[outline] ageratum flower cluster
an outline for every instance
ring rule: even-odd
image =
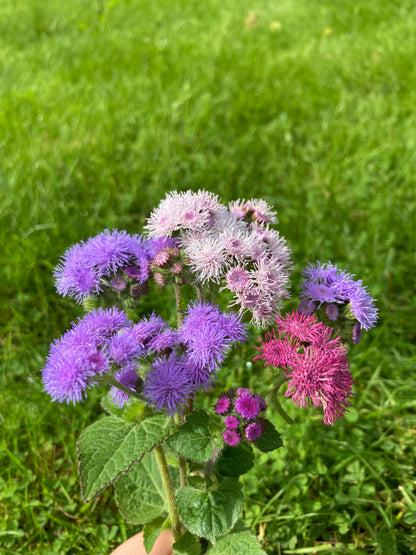
[[[94,297],[101,293],[105,287],[110,287],[116,291],[122,291],[129,287],[132,296],[139,296],[142,291],[142,287],[149,277],[150,262],[161,248],[171,245],[163,239],[156,241],[150,241],[142,235],[129,235],[126,231],[110,230],[105,231],[89,239],[85,242],[81,241],[71,247],[65,252],[54,272],[58,294],[72,297],[79,302],[90,296]]]
[[[225,416],[224,422],[226,428],[223,433],[223,439],[226,444],[230,446],[236,446],[240,444],[243,438],[253,443],[260,438],[266,425],[266,421],[262,418],[262,414],[268,406],[260,395],[252,393],[249,389],[239,388],[236,395],[233,390],[229,390],[221,394],[216,404],[215,409],[218,415]]]
[[[293,312],[283,317],[277,317],[277,329],[268,330],[263,341],[260,337],[261,347],[255,347],[261,352],[253,360],[265,360],[265,366],[269,364],[283,369],[288,381],[286,396],[291,398],[297,406],[309,406],[311,402],[314,407],[323,406],[324,423],[333,425],[337,418],[344,415],[346,409],[350,404],[353,382],[347,357],[347,348],[331,328],[318,321],[315,316]]]
[[[347,322],[352,323],[349,327],[351,330],[348,338],[353,343],[359,343],[362,329],[369,330],[374,326],[377,320],[377,310],[374,305],[374,300],[368,293],[361,280],[353,280],[354,276],[342,270],[338,269],[336,265],[329,263],[323,264],[318,261],[316,264],[310,264],[303,273],[304,278],[301,289],[301,303],[298,310],[305,314],[319,313],[320,319],[330,322],[337,322],[338,326],[346,327]]]
[[[165,411],[171,415],[182,410],[182,405],[201,388],[209,389],[215,381],[217,372],[232,344],[246,340],[248,331],[238,315],[223,313],[216,305],[200,302],[189,306],[186,311],[182,327],[178,330],[171,328],[161,317],[154,314],[135,323],[131,322],[123,311],[116,309],[94,310],[76,323],[58,340],[52,345],[43,374],[44,387],[54,400],[72,402],[80,401],[88,388],[99,382],[106,382],[112,385],[110,393],[114,401],[121,407],[130,400],[129,392],[140,396],[157,411]]]
[[[276,222],[276,212],[262,199],[240,200],[230,203],[228,207],[220,203],[217,196],[206,191],[193,192],[189,191],[182,193],[174,191],[169,193],[148,218],[146,228],[151,238],[175,238],[195,281],[199,283],[213,282],[232,292],[233,296],[230,306],[238,306],[241,313],[248,311],[252,317],[252,322],[266,324],[271,322],[281,307],[283,298],[287,298],[288,272],[291,266],[289,249],[284,238],[269,225]],[[176,262],[175,267],[178,272],[182,271],[182,263],[176,259],[177,253],[170,252],[170,257]],[[166,263],[160,260],[159,267]]]

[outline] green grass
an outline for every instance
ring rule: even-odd
[[[100,412],[98,391],[79,407],[53,405],[42,390],[40,371],[51,340],[61,334],[81,311],[74,304],[55,295],[51,271],[68,245],[111,227],[139,232],[152,207],[171,189],[206,188],[229,200],[240,197],[263,197],[278,208],[279,229],[287,238],[294,252],[293,293],[297,294],[300,270],[307,261],[330,260],[363,279],[380,307],[380,323],[350,355],[356,386],[355,409],[333,429],[324,427],[319,415],[284,404],[296,422],[291,428],[274,418],[285,439],[285,448],[272,456],[261,455],[261,466],[246,477],[246,520],[264,540],[269,553],[408,553],[416,549],[415,404],[415,282],[416,64],[416,9],[412,1],[372,0],[367,2],[286,0],[194,1],[83,1],[28,0],[19,3],[3,0],[0,6],[0,144],[1,322],[0,421],[0,553],[106,553],[135,530],[121,521],[109,490],[88,506],[80,500],[74,450],[76,436]],[[238,372],[247,384],[268,380],[257,367]]]

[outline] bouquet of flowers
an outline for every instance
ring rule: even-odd
[[[81,433],[77,447],[82,496],[88,502],[112,484],[120,512],[129,522],[143,525],[144,544],[148,553],[162,529],[171,528],[174,539],[173,552],[186,555],[239,553],[250,555],[265,553],[256,537],[238,519],[244,502],[240,477],[254,465],[255,451],[266,452],[282,447],[281,436],[267,416],[274,407],[286,422],[291,422],[278,397],[280,387],[285,386],[285,396],[299,406],[322,407],[324,424],[334,425],[351,403],[353,382],[347,357],[349,346],[359,342],[362,330],[369,330],[377,321],[377,309],[362,282],[333,264],[317,262],[306,267],[297,309],[282,315],[283,302],[289,297],[290,248],[276,229],[276,212],[263,199],[239,200],[224,206],[216,195],[205,191],[170,192],[148,218],[144,235],[131,235],[124,231],[109,230],[67,249],[54,273],[57,291],[82,303],[87,313],[51,345],[43,373],[44,388],[54,401],[80,403],[90,387],[107,387],[101,404],[105,414]],[[272,378],[264,391],[253,391],[243,382],[221,392],[222,372],[229,351],[248,340],[252,331],[258,328],[269,328],[253,345],[253,372],[261,373],[264,365],[270,367]],[[143,313],[143,305],[160,299],[161,290],[172,291],[172,304],[166,303],[165,314]]]

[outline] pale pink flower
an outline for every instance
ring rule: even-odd
[[[209,236],[207,236],[195,241],[188,241],[185,249],[185,253],[189,259],[191,270],[198,276],[199,280],[203,282],[209,280],[218,281],[221,276],[226,269],[227,265],[227,255],[217,239]]]
[[[229,203],[230,212],[233,213],[240,218],[248,216],[261,223],[277,223],[276,213],[270,205],[265,201],[261,199],[251,199],[247,201],[239,199],[239,200]]]
[[[245,290],[249,284],[250,275],[243,267],[239,266],[235,266],[228,271],[226,275],[226,281],[227,287],[230,291],[237,292],[241,292]]]

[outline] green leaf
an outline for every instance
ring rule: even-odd
[[[210,548],[207,555],[266,555],[266,552],[262,549],[255,536],[239,522],[238,522],[233,531],[220,539],[216,544],[216,545]]]
[[[177,506],[179,514],[185,526],[192,533],[208,539],[213,542],[219,537],[224,535],[232,528],[236,521],[241,510],[244,498],[240,482],[236,479],[225,478],[222,482],[219,483],[216,489],[205,491],[198,490],[190,487],[186,487],[179,490],[177,496]]]
[[[175,555],[200,555],[201,550],[201,546],[197,538],[188,531],[186,531],[184,535],[176,542],[173,544],[173,548]]]
[[[146,552],[150,553],[158,537],[164,528],[167,522],[166,515],[160,515],[144,526],[143,531],[143,542]]]
[[[149,412],[149,407],[141,400],[133,398],[130,399],[130,403],[121,408],[112,400],[109,393],[102,398],[101,403],[102,408],[109,414],[123,419],[128,422],[137,422],[143,419]]]
[[[222,475],[228,477],[237,477],[245,473],[252,468],[254,461],[254,454],[251,446],[245,443],[242,443],[237,446],[233,447],[228,446],[224,448],[216,464],[216,470]]]
[[[116,499],[120,512],[127,521],[134,524],[140,524],[147,523],[167,512],[168,508],[165,497],[165,493],[162,481],[155,457],[153,453],[147,453],[140,462],[133,465],[127,474],[120,475],[115,484]],[[170,467],[172,479],[176,482],[178,473],[177,469]]]
[[[258,449],[264,452],[268,452],[283,446],[283,443],[280,435],[271,422],[266,419],[262,419],[263,431],[261,436],[254,442],[253,442]]]
[[[148,417],[136,424],[128,423],[121,419],[114,416],[108,416],[87,427],[82,433],[77,443],[78,463],[81,482],[81,491],[84,501],[90,501],[107,485],[114,482],[121,473],[127,472],[134,462],[140,461],[144,455],[165,439],[169,432],[171,420],[160,414]]]
[[[198,462],[204,462],[209,458],[212,452],[212,436],[209,429],[209,415],[201,410],[197,410],[188,416],[184,424],[180,427],[178,431],[169,438],[168,443],[169,447],[186,459]]]

